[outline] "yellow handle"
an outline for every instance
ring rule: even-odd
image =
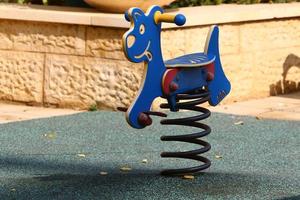
[[[181,14],[174,15],[166,14],[164,12],[164,14],[159,11],[155,12],[154,16],[154,20],[156,24],[158,24],[162,22],[173,23],[177,24],[175,25],[181,26],[185,24],[186,20],[185,16]]]
[[[159,22],[163,22],[174,23],[175,17],[177,16],[168,14],[163,14],[159,11],[157,11],[154,15],[154,19],[156,24],[161,23]]]

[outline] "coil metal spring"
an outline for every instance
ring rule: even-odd
[[[175,169],[168,169],[161,172],[162,175],[175,175],[190,174],[195,173],[201,171],[210,167],[212,161],[200,155],[210,150],[211,146],[209,143],[200,139],[201,138],[207,135],[211,132],[211,128],[207,125],[199,122],[201,120],[208,118],[211,114],[209,110],[205,108],[197,106],[198,105],[208,101],[210,97],[209,92],[202,90],[198,90],[190,93],[177,95],[177,100],[176,107],[179,111],[180,109],[201,112],[201,114],[196,116],[182,118],[161,120],[161,124],[166,125],[178,125],[189,126],[199,128],[203,131],[195,133],[186,135],[166,136],[162,136],[161,139],[163,141],[174,141],[191,143],[203,146],[199,149],[189,151],[169,152],[162,152],[160,157],[171,158],[177,158],[190,159],[202,162],[203,164],[197,166],[185,168]],[[161,104],[160,107],[166,109],[170,108],[168,104]],[[180,100],[185,100],[185,102],[180,102]]]

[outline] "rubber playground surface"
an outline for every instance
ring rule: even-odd
[[[56,117],[4,124],[0,125],[0,199],[130,199],[174,199],[178,200],[201,199],[300,199],[300,121],[268,120],[251,117],[214,113],[205,122],[212,127],[212,133],[204,139],[212,145],[212,149],[205,154],[212,162],[212,166],[205,172],[195,175],[194,179],[184,179],[180,177],[164,177],[159,175],[160,169],[197,165],[197,162],[179,159],[160,158],[160,152],[167,151],[195,149],[196,145],[160,141],[160,136],[165,135],[186,134],[196,132],[194,128],[175,126],[163,126],[159,124],[159,118],[155,119],[152,126],[142,130],[133,129],[128,126],[122,113],[112,112],[88,112],[68,116]],[[181,112],[171,116],[185,116],[193,114],[189,112]]]

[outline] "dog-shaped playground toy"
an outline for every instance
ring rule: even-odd
[[[160,155],[163,157],[183,158],[197,160],[204,163],[199,166],[179,169],[170,169],[162,171],[162,175],[174,175],[192,173],[200,171],[209,167],[211,163],[208,159],[199,155],[210,150],[210,144],[198,138],[208,135],[211,131],[210,127],[197,121],[210,117],[210,110],[196,105],[209,101],[210,105],[215,106],[221,102],[225,96],[229,94],[231,86],[223,71],[220,59],[218,39],[219,37],[219,30],[217,26],[212,26],[208,34],[204,52],[185,55],[171,60],[164,61],[161,51],[161,22],[174,23],[179,26],[185,25],[186,20],[185,16],[180,14],[172,15],[165,13],[163,9],[158,6],[152,6],[145,14],[140,8],[131,8],[125,15],[126,20],[131,22],[131,27],[123,36],[123,49],[126,56],[130,61],[137,63],[144,62],[145,66],[144,80],[136,98],[129,108],[122,111],[126,111],[126,119],[130,126],[139,129],[146,127],[152,123],[151,115],[166,117],[164,113],[151,111],[151,106],[155,98],[160,97],[167,99],[167,103],[161,105],[161,108],[167,108],[176,113],[180,109],[197,111],[201,113],[200,115],[191,117],[176,119],[166,119],[161,121],[161,124],[166,124],[190,126],[204,129],[200,132],[187,135],[166,136],[162,136],[160,140],[167,141],[176,141],[193,143],[203,146],[201,149],[181,152],[164,152]]]

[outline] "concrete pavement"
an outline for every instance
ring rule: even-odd
[[[300,92],[279,96],[274,96],[260,99],[234,103],[233,104],[217,106],[218,107],[210,107],[211,111],[229,114],[242,115],[253,116],[266,119],[270,119],[293,120],[300,120]]]
[[[2,123],[6,123],[34,119],[51,117],[55,116],[68,115],[73,114],[81,112],[79,111],[68,109],[58,109],[54,108],[36,107],[17,104],[0,103],[0,124]]]
[[[260,99],[241,102],[237,102],[232,104],[225,105],[221,105],[216,107],[210,107],[209,109],[214,112],[229,114],[240,115],[254,116],[259,118],[270,119],[295,120],[300,120],[300,92],[281,96],[276,96]],[[47,108],[41,107],[35,107],[29,106],[0,103],[0,123],[5,123],[17,121],[21,121],[33,119],[42,118],[65,115],[75,114],[84,111],[79,111],[68,109]]]
[[[235,103],[226,105],[222,105],[215,107],[210,107],[209,109],[214,112],[229,114],[254,116],[259,118],[268,119],[296,120],[300,120],[300,92],[295,93],[286,95],[269,97],[266,98]],[[47,108],[41,107],[35,107],[29,106],[0,103],[0,124],[3,123],[33,119],[43,118],[57,116],[75,114],[83,111],[72,110],[68,109]]]

